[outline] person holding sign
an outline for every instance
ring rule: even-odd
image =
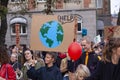
[[[73,73],[74,73],[76,69],[79,64],[85,64],[89,69],[91,73],[91,74],[95,71],[97,63],[98,63],[99,59],[97,55],[95,55],[95,53],[92,49],[91,41],[89,36],[84,36],[81,41],[81,45],[84,50],[84,51],[79,59],[75,61],[69,60],[68,63],[68,70]]]

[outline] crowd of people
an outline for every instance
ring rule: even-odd
[[[80,40],[80,44],[82,47],[82,54],[80,58],[75,61],[70,58],[67,52],[59,52],[35,51],[31,50],[28,48],[24,48],[23,46],[19,47],[19,49],[15,46],[9,48],[9,49],[2,47],[0,47],[0,80],[120,80],[120,38],[111,38],[106,42],[102,42],[95,44],[92,42],[89,36],[85,36]]]

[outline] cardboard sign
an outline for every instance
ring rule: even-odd
[[[120,37],[120,26],[112,26],[108,27],[105,27],[104,30],[104,39],[108,39],[112,37]]]
[[[113,37],[120,38],[120,26],[116,27],[116,28],[114,32]]]
[[[35,14],[33,15],[32,16],[31,34],[30,47],[32,50],[50,51],[63,52],[67,52],[68,48],[69,45],[73,42],[74,36],[74,30],[75,24],[74,17],[65,15],[40,15]]]

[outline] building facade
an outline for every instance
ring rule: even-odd
[[[98,0],[97,6],[98,4],[97,9],[97,14],[96,12],[97,16],[97,24],[96,22],[97,27],[96,25],[97,31],[97,35],[100,34],[101,38],[104,38],[104,27],[107,27],[113,25],[111,23],[111,19],[110,6],[110,0]]]
[[[46,0],[13,0],[9,0],[9,4],[8,6],[9,12],[7,16],[8,24],[8,28],[6,38],[6,43],[8,46],[17,44],[16,43],[16,39],[15,24],[20,24],[20,29],[19,33],[20,37],[20,44],[23,45],[30,46],[31,23],[32,19],[32,14],[40,14],[45,15],[44,11],[46,8]],[[96,26],[97,26],[97,20],[102,20],[100,15],[102,14],[103,6],[104,0],[56,0],[58,1],[53,4],[55,6],[51,8],[53,12],[53,14],[57,15],[66,14],[76,14],[81,16],[78,19],[78,26],[77,37],[77,41],[81,41],[80,40],[82,37],[82,29],[86,29],[87,31],[87,35],[91,37],[92,41],[97,34],[96,30],[97,31],[98,30]],[[97,5],[97,3],[100,3],[101,1],[101,5]],[[99,7],[99,9],[98,11],[96,7]],[[28,11],[26,13],[26,7]],[[97,18],[99,12],[99,18]],[[103,22],[104,24],[104,21]]]

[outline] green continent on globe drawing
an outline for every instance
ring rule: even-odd
[[[62,42],[63,39],[63,35],[59,33],[57,33],[57,39],[58,43],[60,40]],[[62,25],[59,25],[57,31],[57,32],[61,31],[63,34],[63,30],[61,26]]]
[[[51,47],[53,43],[53,41],[51,39],[47,38],[46,41],[49,45],[49,47]]]
[[[40,31],[43,37],[45,37],[44,34],[46,34],[48,31],[50,27],[44,27],[46,28],[41,28]],[[44,26],[44,25],[43,24],[43,26]]]

